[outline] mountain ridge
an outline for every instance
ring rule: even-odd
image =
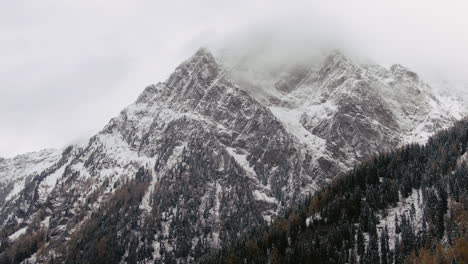
[[[116,246],[115,260],[123,261],[135,258],[144,261],[156,260],[169,263],[174,260],[190,261],[225,241],[233,240],[250,229],[272,219],[285,208],[292,205],[325,186],[336,176],[351,168],[353,164],[404,142],[401,124],[422,124],[418,109],[408,108],[407,114],[416,116],[414,120],[399,120],[381,92],[396,87],[404,94],[407,88],[428,89],[421,81],[407,83],[406,71],[396,66],[394,70],[404,77],[401,82],[390,80],[387,86],[388,70],[367,69],[353,63],[339,52],[329,56],[322,67],[311,67],[307,74],[299,73],[301,78],[287,79],[297,73],[284,73],[283,89],[278,91],[284,98],[269,99],[268,103],[237,83],[232,73],[238,69],[220,65],[209,51],[202,48],[177,68],[167,81],[146,87],[134,103],[127,107],[84,145],[71,147],[56,156],[54,163],[37,175],[25,175],[24,189],[1,204],[2,216],[0,224],[3,236],[0,249],[21,240],[17,232],[21,230],[37,230],[37,220],[48,230],[47,254],[37,254],[32,257],[39,262],[49,260],[53,254],[58,261],[70,260],[63,245],[72,245],[68,241],[79,236],[80,226],[106,220],[113,212],[107,212],[105,206],[114,206],[109,202],[123,197],[115,195],[128,185],[144,192],[140,195],[132,196],[135,191],[123,192],[132,197],[124,209],[128,222],[118,223],[132,235],[124,239],[114,230],[108,230],[112,239],[122,240]],[[420,93],[411,95],[425,107],[424,114],[438,110],[439,104],[432,105],[431,94]],[[451,115],[432,120],[426,118],[428,124],[434,124],[425,131],[429,134],[455,121]],[[403,109],[410,104],[395,96],[395,104]],[[135,220],[138,233],[124,228]],[[144,234],[140,233],[153,222],[158,223]],[[144,244],[134,246],[132,241],[144,239]]]

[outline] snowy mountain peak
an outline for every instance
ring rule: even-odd
[[[213,56],[211,52],[206,48],[204,47],[200,47],[192,57],[192,58],[195,57],[202,57],[206,56],[214,58],[213,57]]]
[[[208,89],[218,80],[223,76],[221,68],[216,61],[211,53],[203,48],[197,51],[190,59],[184,62],[177,67],[174,73],[170,76],[165,85],[166,86],[163,93],[168,99],[169,101],[178,102],[189,100],[194,100],[196,101],[202,97],[206,89]]]
[[[209,77],[210,73],[213,71],[219,71],[220,68],[213,55],[208,49],[204,48],[199,48],[194,55],[184,62],[176,69],[176,73],[179,71],[177,70],[185,68],[190,71],[196,72],[201,71],[206,71],[202,77],[205,78]]]
[[[399,64],[395,64],[391,66],[390,70],[393,75],[397,80],[407,82],[418,83],[420,80],[418,74]]]
[[[112,263],[130,263],[133,257],[141,263],[157,262],[172,263],[174,259],[191,261],[225,241],[231,241],[253,228],[271,220],[287,206],[295,203],[326,184],[334,177],[351,168],[354,162],[366,159],[374,153],[391,149],[423,133],[429,135],[455,121],[429,94],[408,92],[410,87],[417,89],[425,85],[421,80],[415,83],[414,73],[400,65],[388,69],[360,65],[350,60],[339,51],[334,51],[322,61],[267,74],[253,64],[246,68],[221,67],[207,49],[201,48],[187,60],[179,65],[166,81],[146,87],[134,104],[127,107],[84,146],[70,148],[62,152],[46,153],[15,164],[11,158],[0,162],[0,233],[4,232],[8,244],[18,238],[37,219],[47,227],[49,240],[44,251],[57,252],[57,260],[67,264],[67,258],[77,258],[76,263],[91,255],[93,237],[106,233],[106,237],[118,244],[112,246],[121,250]],[[68,249],[77,240],[86,242],[86,249],[75,249],[81,256],[67,256]],[[34,263],[46,263],[49,256],[37,253]],[[97,233],[93,226],[105,227],[105,232]]]
[[[340,62],[350,62],[349,58],[346,56],[345,56],[343,52],[339,50],[332,50],[329,55],[326,57],[325,61],[327,62],[331,61]]]
[[[320,71],[321,75],[327,74],[335,70],[344,69],[352,70],[353,71],[357,71],[360,67],[352,61],[347,57],[340,51],[338,50],[334,50],[336,51],[331,52],[326,58],[323,63]]]

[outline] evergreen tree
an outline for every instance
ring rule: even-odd
[[[380,263],[383,264],[390,264],[388,259],[389,249],[388,240],[389,240],[387,227],[385,225],[385,227],[381,233],[380,238],[380,249],[381,253],[380,258],[381,259]]]

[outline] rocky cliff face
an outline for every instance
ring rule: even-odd
[[[20,157],[0,161],[1,248],[5,255],[12,256],[7,249],[24,238],[23,233],[45,230],[48,239],[42,243],[43,248],[26,257],[39,263],[53,260],[59,262],[96,262],[101,253],[97,244],[113,254],[104,256],[117,262],[159,262],[170,263],[176,259],[190,261],[223,242],[231,241],[253,227],[270,220],[284,208],[314,192],[336,175],[350,168],[353,163],[364,159],[378,151],[383,151],[412,140],[421,133],[429,134],[452,123],[456,117],[446,111],[429,86],[410,70],[398,65],[388,70],[378,66],[355,64],[340,53],[333,53],[321,64],[310,69],[296,68],[280,75],[270,88],[270,96],[259,98],[249,89],[236,85],[235,70],[226,71],[205,48],[179,66],[166,82],[148,86],[135,102],[110,121],[101,132],[91,138],[86,146],[72,146],[61,152],[46,152],[27,159]],[[33,170],[25,169],[35,164],[41,164]]]
[[[45,150],[41,151],[20,155],[10,159],[4,159],[0,158],[0,206],[20,192],[27,181],[35,175],[39,174],[43,171],[57,162],[60,158],[60,151],[50,150]]]
[[[262,91],[251,94],[261,94],[256,99],[267,105],[278,118],[286,124],[293,124],[297,127],[303,127],[313,135],[325,141],[326,149],[346,167],[363,160],[373,153],[387,151],[402,144],[412,142],[425,142],[429,136],[436,131],[447,127],[462,116],[465,111],[457,101],[440,95],[412,71],[400,65],[394,65],[387,69],[377,65],[362,65],[354,62],[337,50],[326,57],[320,63],[300,68],[294,67],[287,69],[285,74],[267,77],[265,82],[253,77],[250,86]],[[231,75],[245,82],[244,73],[247,70],[243,69]],[[275,90],[263,83],[274,83]]]

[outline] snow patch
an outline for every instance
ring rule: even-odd
[[[258,201],[262,201],[268,203],[278,204],[278,202],[275,198],[271,197],[270,197],[264,193],[263,193],[258,190],[254,190],[252,194],[253,194],[255,200]]]
[[[326,143],[324,139],[321,138],[314,135],[310,132],[301,124],[300,119],[304,112],[299,109],[291,109],[283,107],[270,107],[271,112],[280,120],[290,134],[294,135],[300,142],[310,149],[321,152],[325,152]]]
[[[25,180],[24,179],[20,181],[15,183],[13,188],[7,196],[6,195],[5,201],[7,201],[11,199],[21,192],[24,188],[25,184]]]
[[[17,231],[16,232],[9,236],[9,240],[12,241],[16,240],[17,239],[22,235],[26,233],[27,229],[27,227],[23,227],[25,228],[22,228]]]
[[[307,218],[306,221],[306,226],[309,227],[315,220],[318,221],[322,220],[322,218],[320,214],[318,213],[316,213],[316,214],[312,216]]]
[[[168,159],[166,163],[166,167],[169,168],[171,168],[181,161],[181,159],[183,151],[187,146],[187,142],[184,142],[184,143],[178,146],[174,147],[174,148],[171,155]]]
[[[248,175],[256,180],[257,180],[257,176],[255,172],[253,167],[250,166],[250,164],[246,158],[248,154],[247,153],[243,154],[240,153],[240,151],[230,147],[226,147],[226,149],[228,152],[242,168],[246,171]]]
[[[54,172],[46,177],[40,184],[38,189],[39,197],[39,201],[44,202],[49,194],[55,186],[58,180],[63,174],[67,165],[71,162],[71,160],[69,163],[65,164]]]
[[[26,177],[39,174],[54,165],[61,157],[61,150],[56,150],[47,149],[40,151],[23,154],[9,159],[3,159],[0,163],[0,183],[9,184],[13,184],[13,188],[6,196],[5,201],[11,200],[15,197],[24,189]]]
[[[406,218],[411,220],[413,224],[413,228],[416,232],[422,228],[423,212],[423,195],[421,189],[413,189],[411,195],[405,199],[400,199],[396,207],[387,209],[386,215],[380,222],[377,226],[377,228],[382,230],[387,227],[390,240],[388,245],[392,251],[395,245],[395,237],[399,234],[396,234],[395,225],[395,220],[396,218],[401,225],[401,216],[406,214]],[[414,206],[414,218],[411,218],[411,211]]]
[[[462,165],[464,163],[468,165],[468,151],[464,153],[457,161],[457,165],[458,167]]]

